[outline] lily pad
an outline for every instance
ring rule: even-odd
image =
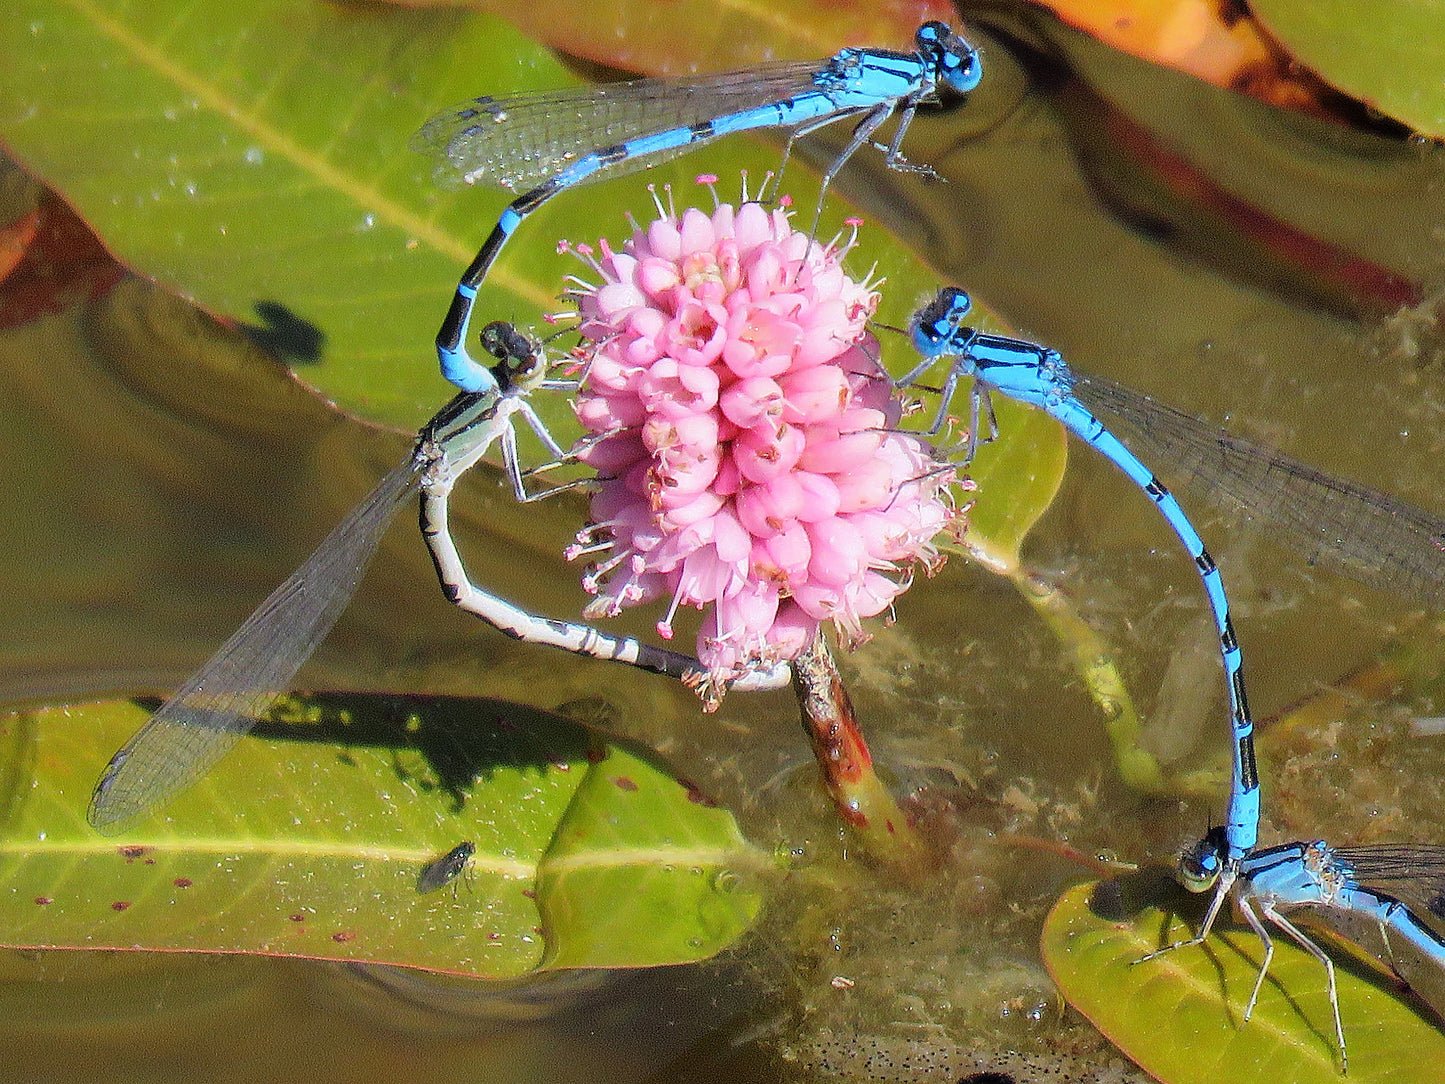
[[[1144,954],[1192,935],[1205,899],[1186,896],[1165,872],[1155,869],[1130,878],[1076,886],[1063,895],[1045,922],[1041,945],[1044,961],[1065,998],[1135,1062],[1165,1084],[1201,1084],[1226,1080],[1242,1084],[1309,1084],[1332,1079],[1400,1084],[1439,1080],[1445,1059],[1445,1038],[1429,1014],[1390,978],[1337,951],[1335,955],[1340,1008],[1349,1056],[1349,1076],[1341,1076],[1324,970],[1314,958],[1281,937],[1256,1009],[1248,1022],[1241,1018],[1263,954],[1256,934],[1222,919],[1205,945],[1177,950],[1154,960],[1136,963]],[[1170,906],[1187,903],[1188,924]]]
[[[89,793],[107,755],[147,719],[145,709],[129,701],[23,713],[5,719],[0,874],[0,923],[7,945],[249,953],[375,962],[504,979],[547,966],[638,966],[706,959],[746,931],[762,904],[757,876],[771,861],[743,839],[730,813],[706,801],[647,751],[607,740],[563,719],[502,702],[347,695],[289,698],[202,781],[120,837],[98,835],[84,821]],[[420,871],[465,840],[475,852],[447,887],[419,892]],[[646,923],[618,924],[618,915],[649,915]]]

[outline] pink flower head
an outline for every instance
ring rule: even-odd
[[[787,212],[746,203],[660,216],[616,252],[603,240],[589,263],[603,281],[576,291],[583,338],[594,344],[576,413],[594,439],[581,456],[601,476],[591,507],[593,520],[571,555],[610,551],[583,579],[595,598],[585,611],[590,620],[654,599],[671,599],[658,631],[666,638],[679,605],[708,608],[696,649],[717,689],[753,667],[796,657],[826,618],[853,644],[866,639],[861,619],[879,614],[908,586],[915,561],[931,572],[943,560],[931,540],[956,518],[945,497],[953,477],[921,439],[893,431],[902,412],[865,323],[877,305],[878,293],[845,275],[840,263],[853,244],[823,246],[791,228]]]

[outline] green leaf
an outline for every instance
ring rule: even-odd
[[[592,0],[553,0],[544,7],[515,0],[488,0],[487,9],[508,19],[534,37],[562,51],[614,67],[660,75],[686,76],[701,70],[699,59],[706,58],[708,70],[729,70],[784,60],[823,57],[846,45],[911,49],[921,17],[948,17],[944,14],[890,5],[841,5],[823,0],[780,0],[765,9],[719,0],[675,0],[664,8],[622,1],[600,10]],[[601,17],[626,27],[626,35],[596,33]]]
[[[1276,937],[1274,959],[1251,1020],[1241,1020],[1263,950],[1255,933],[1221,919],[1205,946],[1180,949],[1152,961],[1136,963],[1145,953],[1192,935],[1193,927],[1159,905],[1160,900],[1177,902],[1185,895],[1162,870],[1152,870],[1130,878],[1077,886],[1063,895],[1046,921],[1041,944],[1044,961],[1064,997],[1134,1061],[1165,1084],[1253,1084],[1309,1084],[1341,1076],[1324,969],[1315,959],[1283,937]],[[1438,1080],[1445,1057],[1445,1037],[1431,1019],[1394,989],[1393,980],[1335,953],[1339,1000],[1349,1057],[1349,1081],[1401,1083]],[[1199,907],[1190,907],[1190,922],[1198,923]]]
[[[547,930],[560,932],[549,940],[548,965],[558,967],[615,967],[693,959],[708,945],[724,945],[735,939],[756,917],[760,896],[744,886],[751,868],[738,860],[750,852],[730,814],[715,808],[692,787],[642,785],[660,770],[636,753],[615,749],[605,763],[594,766],[578,789],[540,866],[537,894]],[[637,825],[653,826],[651,834],[638,833]],[[639,944],[639,931],[646,931],[645,944]]]
[[[1438,138],[1445,134],[1445,0],[1253,0],[1249,9],[1294,56],[1332,85],[1422,133]]]
[[[479,187],[444,193],[431,181],[431,164],[407,149],[408,136],[432,113],[484,92],[500,94],[562,86],[573,80],[551,55],[496,18],[466,13],[256,0],[218,6],[193,0],[20,0],[0,26],[0,136],[27,165],[73,204],[124,261],[216,314],[247,324],[256,338],[287,356],[301,377],[345,409],[372,419],[414,430],[451,391],[438,375],[432,341],[462,271],[495,221],[508,195]],[[558,197],[529,219],[482,288],[477,319],[504,318],[530,324],[557,307],[564,274],[586,271],[554,250],[557,239],[620,241],[628,232],[624,215],[650,213],[646,182],[674,182],[678,206],[712,201],[690,181],[704,168],[720,173],[722,198],[734,198],[736,170],[745,166],[755,180],[778,165],[778,148],[761,139],[733,138],[662,168]],[[1016,559],[1019,540],[1057,485],[1062,448],[1046,419],[1004,406],[1004,437],[981,456],[975,472],[991,483],[977,509],[970,546],[1003,567]],[[859,274],[872,265],[890,281],[880,318],[903,324],[914,300],[940,285],[914,254],[870,224],[850,263]],[[577,430],[561,397],[539,397],[538,406],[560,439]],[[788,176],[803,216],[811,213],[811,181],[796,156]],[[849,212],[833,187],[819,234],[828,238]],[[907,346],[889,343],[890,365],[909,369]],[[779,38],[779,53],[818,47],[797,38]],[[756,34],[769,39],[782,32],[759,16]]]
[[[477,93],[476,71],[489,70],[496,81],[522,90],[565,80],[559,66],[499,21],[449,12],[420,13],[272,0],[215,5],[187,0],[22,0],[0,24],[0,97],[4,139],[25,164],[75,205],[122,260],[217,314],[252,325],[344,407],[414,429],[448,394],[433,359],[431,340],[460,273],[504,199],[470,191],[441,198],[429,180],[430,164],[407,150],[407,138],[431,112]],[[529,317],[554,294],[505,264],[493,275],[508,314]]]
[[[89,793],[106,759],[148,716],[128,701],[9,716],[3,732],[3,835],[0,839],[0,925],[10,946],[160,949],[275,954],[387,963],[501,978],[549,966],[635,966],[693,961],[716,953],[744,932],[761,906],[754,873],[767,867],[767,858],[743,840],[730,814],[703,801],[654,757],[612,742],[559,718],[501,702],[346,695],[284,699],[277,711],[200,782],[120,837],[101,837],[84,822]],[[420,869],[462,841],[473,841],[476,855],[449,889],[419,894]],[[617,915],[647,913],[656,921],[618,928]]]
[[[460,276],[510,196],[482,187],[442,192],[431,178],[432,163],[407,149],[408,138],[431,114],[482,93],[518,93],[576,82],[551,55],[496,18],[453,11],[424,12],[262,0],[217,6],[193,0],[22,0],[0,27],[0,133],[23,162],[76,206],[120,258],[214,313],[242,322],[296,365],[298,374],[350,411],[409,429],[417,428],[450,391],[437,373],[432,341]],[[629,231],[624,215],[650,209],[645,180],[629,177],[588,188],[585,198],[555,200],[532,218],[492,272],[480,297],[478,315],[534,323],[557,306],[564,275],[581,269],[575,259],[555,253],[557,239],[619,241]],[[721,188],[730,197],[738,166],[759,177],[779,163],[776,148],[748,139],[731,140],[648,177],[678,183],[684,200],[699,169],[729,164]],[[823,225],[825,237],[847,212],[833,200]],[[566,420],[566,407],[553,402],[551,417]],[[807,185],[800,165],[789,176]]]
[[[970,553],[996,571],[1012,574],[1020,568],[1022,541],[1053,501],[1059,489],[1067,462],[1067,440],[1063,426],[1042,412],[995,395],[995,407],[1001,432],[1010,436],[981,447],[968,473],[979,487],[969,518],[970,529],[965,541]]]

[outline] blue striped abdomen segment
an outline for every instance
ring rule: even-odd
[[[1225,826],[1230,858],[1239,858],[1256,846],[1259,811],[1259,783],[1252,738],[1253,729],[1242,670],[1242,654],[1232,626],[1227,597],[1219,570],[1185,512],[1162,482],[1072,395],[1052,405],[1049,413],[1115,464],[1154,502],[1190,557],[1204,587],[1215,620],[1229,700],[1233,734],[1232,754],[1233,772],[1230,805]]]

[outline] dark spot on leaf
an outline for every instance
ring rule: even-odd
[[[718,803],[712,798],[701,791],[694,782],[687,779],[679,779],[680,784],[686,788],[689,802],[709,808],[715,808]]]
[[[304,922],[307,916],[301,913],[296,913],[289,916],[289,919],[294,922]]]
[[[338,931],[332,935],[332,940],[337,943],[344,943],[349,942],[355,939],[358,935],[353,931]]]
[[[968,1075],[960,1078],[957,1084],[1016,1084],[1014,1077],[1006,1073],[994,1071],[985,1071]]]
[[[587,759],[589,763],[596,764],[606,759],[607,754],[605,749],[594,747],[589,747],[587,751]]]
[[[146,858],[143,864],[150,865],[155,865],[155,858]]]
[[[129,861],[133,861],[144,856],[147,852],[149,848],[141,845],[124,845],[117,848],[119,854]]]
[[[493,941],[497,941],[501,940],[502,936],[499,932],[493,932],[489,934],[489,939]]]
[[[42,906],[48,905],[54,902],[53,898],[49,897],[39,896],[34,898],[34,904]]]
[[[183,877],[179,877],[173,880],[174,886],[180,888],[187,888],[192,887],[193,883],[191,879]]]
[[[522,892],[523,896],[530,899],[535,899],[536,895],[535,891],[531,889],[523,889]]]
[[[111,905],[111,909],[118,912],[123,912],[131,907],[131,901],[114,901]]]
[[[638,790],[637,784],[628,777],[616,777],[613,781],[618,788],[630,792],[634,792]]]

